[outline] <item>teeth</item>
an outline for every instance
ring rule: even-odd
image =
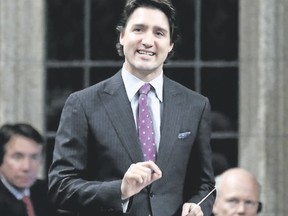
[[[152,56],[156,55],[155,54],[155,53],[141,50],[139,50],[138,53],[141,54]]]

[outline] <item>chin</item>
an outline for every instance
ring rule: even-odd
[[[148,73],[152,72],[156,70],[157,70],[157,66],[156,68],[153,64],[152,66],[151,63],[145,63],[147,64],[142,64],[135,67],[138,71],[142,71]]]
[[[34,183],[35,181],[34,180],[32,181],[31,180],[27,181],[19,182],[16,186],[20,188],[26,188],[31,187]]]

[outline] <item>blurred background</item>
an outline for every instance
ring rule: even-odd
[[[174,80],[208,97],[211,103],[212,113],[212,137],[211,142],[214,169],[216,176],[229,167],[242,166],[253,172],[263,185],[263,198],[264,208],[263,215],[287,216],[288,208],[284,201],[288,201],[288,175],[286,169],[288,162],[287,156],[288,150],[287,134],[288,128],[288,90],[287,86],[288,76],[288,42],[288,0],[172,0],[178,12],[181,41],[176,47],[176,54],[165,66],[165,74]],[[118,38],[115,28],[126,0],[0,0],[0,123],[26,121],[37,127],[45,136],[47,140],[46,160],[43,169],[42,177],[46,177],[47,171],[51,162],[55,136],[64,102],[70,93],[92,85],[115,74],[122,67],[123,59],[118,56],[115,46]]]

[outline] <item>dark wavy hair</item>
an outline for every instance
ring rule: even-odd
[[[164,13],[167,16],[169,24],[170,36],[171,43],[174,43],[174,46],[180,37],[179,32],[177,25],[176,15],[176,11],[170,0],[127,0],[126,4],[123,11],[121,18],[116,28],[119,34],[124,30],[127,24],[129,18],[136,9],[140,7],[144,7],[149,8],[158,9]],[[123,51],[123,47],[118,41],[116,45],[116,46],[119,56],[123,57],[124,55]],[[168,55],[168,58],[172,57],[174,53],[174,47],[173,49]]]
[[[0,166],[3,162],[3,160],[5,153],[6,149],[6,145],[10,140],[13,136],[18,135],[31,139],[37,143],[37,144],[45,146],[44,145],[44,139],[42,135],[34,128],[30,125],[25,123],[18,123],[14,124],[4,124],[0,129]]]

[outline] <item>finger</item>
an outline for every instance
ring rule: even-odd
[[[125,177],[124,175],[124,179],[126,179],[128,183],[133,184],[143,184],[148,181],[149,181],[150,175],[146,174],[148,173],[137,171],[138,172],[131,171],[126,173],[128,174]]]
[[[159,176],[162,176],[162,172],[158,166],[152,161],[144,161],[146,162],[142,162],[142,165],[150,169],[153,174],[156,173],[158,177]]]
[[[203,216],[203,213],[200,206],[195,204],[193,204],[189,207],[189,211],[187,215],[192,215]]]
[[[128,177],[133,180],[135,180],[140,183],[148,183],[152,181],[152,177],[153,177],[151,169],[147,167],[142,164],[132,164],[128,170],[127,173],[127,177]]]
[[[128,170],[126,175],[127,177],[126,179],[124,175],[125,180],[131,184],[141,184],[138,186],[146,186],[157,180],[162,177],[162,173],[159,167],[152,161],[146,161],[144,162],[139,162],[135,164],[131,164]]]
[[[191,203],[184,203],[183,207],[182,208],[182,215],[180,216],[187,216],[189,212],[189,209],[191,205]]]
[[[151,176],[149,180],[150,182],[151,183],[161,178],[162,176],[162,172],[158,166],[152,161],[147,161],[145,162],[141,162],[140,164],[148,169],[149,169],[149,173]]]
[[[153,172],[154,174],[154,172],[151,167],[147,164],[145,164],[141,162],[141,163],[132,164],[130,167],[130,171],[132,172],[145,173],[149,174],[150,176]]]
[[[183,205],[182,212],[182,216],[190,216],[195,215],[199,216],[203,215],[203,213],[200,206],[194,203],[186,203]]]

